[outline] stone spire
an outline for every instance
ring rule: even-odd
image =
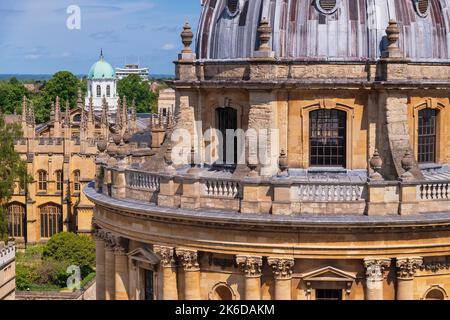
[[[115,122],[116,128],[121,128],[122,126],[122,103],[120,98],[119,96],[118,101],[116,115]]]
[[[70,118],[70,107],[68,99],[65,104],[65,120],[64,122],[66,126],[70,126],[71,123]]]
[[[26,96],[23,96],[22,105],[22,118],[21,116],[22,123],[26,123],[27,121],[27,115],[28,111],[27,104],[27,100]]]
[[[101,123],[107,125],[108,123],[108,104],[105,97],[103,97],[102,104],[102,108]]]
[[[123,97],[122,108],[122,127],[128,129],[128,111],[127,100],[126,96]]]
[[[77,95],[77,107],[82,109],[84,110],[83,102],[82,97],[82,93],[80,88],[78,88]]]
[[[30,100],[28,111],[28,123],[30,126],[34,126],[35,124],[35,115],[33,102]]]
[[[93,123],[95,118],[94,115],[93,99],[92,95],[89,99],[89,104],[88,119],[88,123]]]
[[[61,120],[61,112],[60,103],[60,99],[57,95],[56,99],[55,108],[55,122],[60,122]]]
[[[55,104],[52,100],[51,105],[50,110],[51,108],[50,115],[50,121],[55,121]]]
[[[137,130],[137,115],[136,108],[135,99],[133,99],[131,109],[131,122],[130,124],[132,133],[135,133]]]

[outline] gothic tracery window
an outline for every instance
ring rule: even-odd
[[[63,228],[61,207],[55,204],[48,204],[40,207],[40,214],[41,236],[43,238],[50,238],[55,234],[61,232]]]
[[[13,203],[8,206],[8,228],[9,236],[13,238],[17,238],[24,237],[25,232],[26,220],[25,210],[25,206],[19,203]]]

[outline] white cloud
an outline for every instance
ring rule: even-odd
[[[163,45],[162,49],[165,50],[171,50],[175,49],[175,45],[171,43],[167,43]]]

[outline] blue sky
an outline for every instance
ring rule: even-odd
[[[115,67],[122,66],[126,63],[137,63],[150,68],[152,74],[174,74],[173,63],[182,47],[180,36],[184,22],[189,21],[195,30],[201,10],[200,0],[14,0],[0,0],[0,74],[10,73],[31,74],[53,73],[62,70],[67,70],[77,74],[84,74],[88,72],[91,65],[98,59],[101,47],[103,48],[105,59]],[[78,5],[81,10],[81,30],[69,30],[66,25],[69,15],[66,11],[70,5]]]

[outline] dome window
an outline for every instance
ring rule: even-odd
[[[413,0],[417,12],[419,16],[424,17],[425,17],[428,15],[430,7],[430,1],[428,0]]]
[[[227,0],[227,9],[230,16],[236,16],[239,11],[239,0]]]
[[[339,0],[316,0],[315,5],[316,3],[316,7],[321,13],[329,15],[329,14],[333,14],[337,9],[338,4],[337,1]]]

